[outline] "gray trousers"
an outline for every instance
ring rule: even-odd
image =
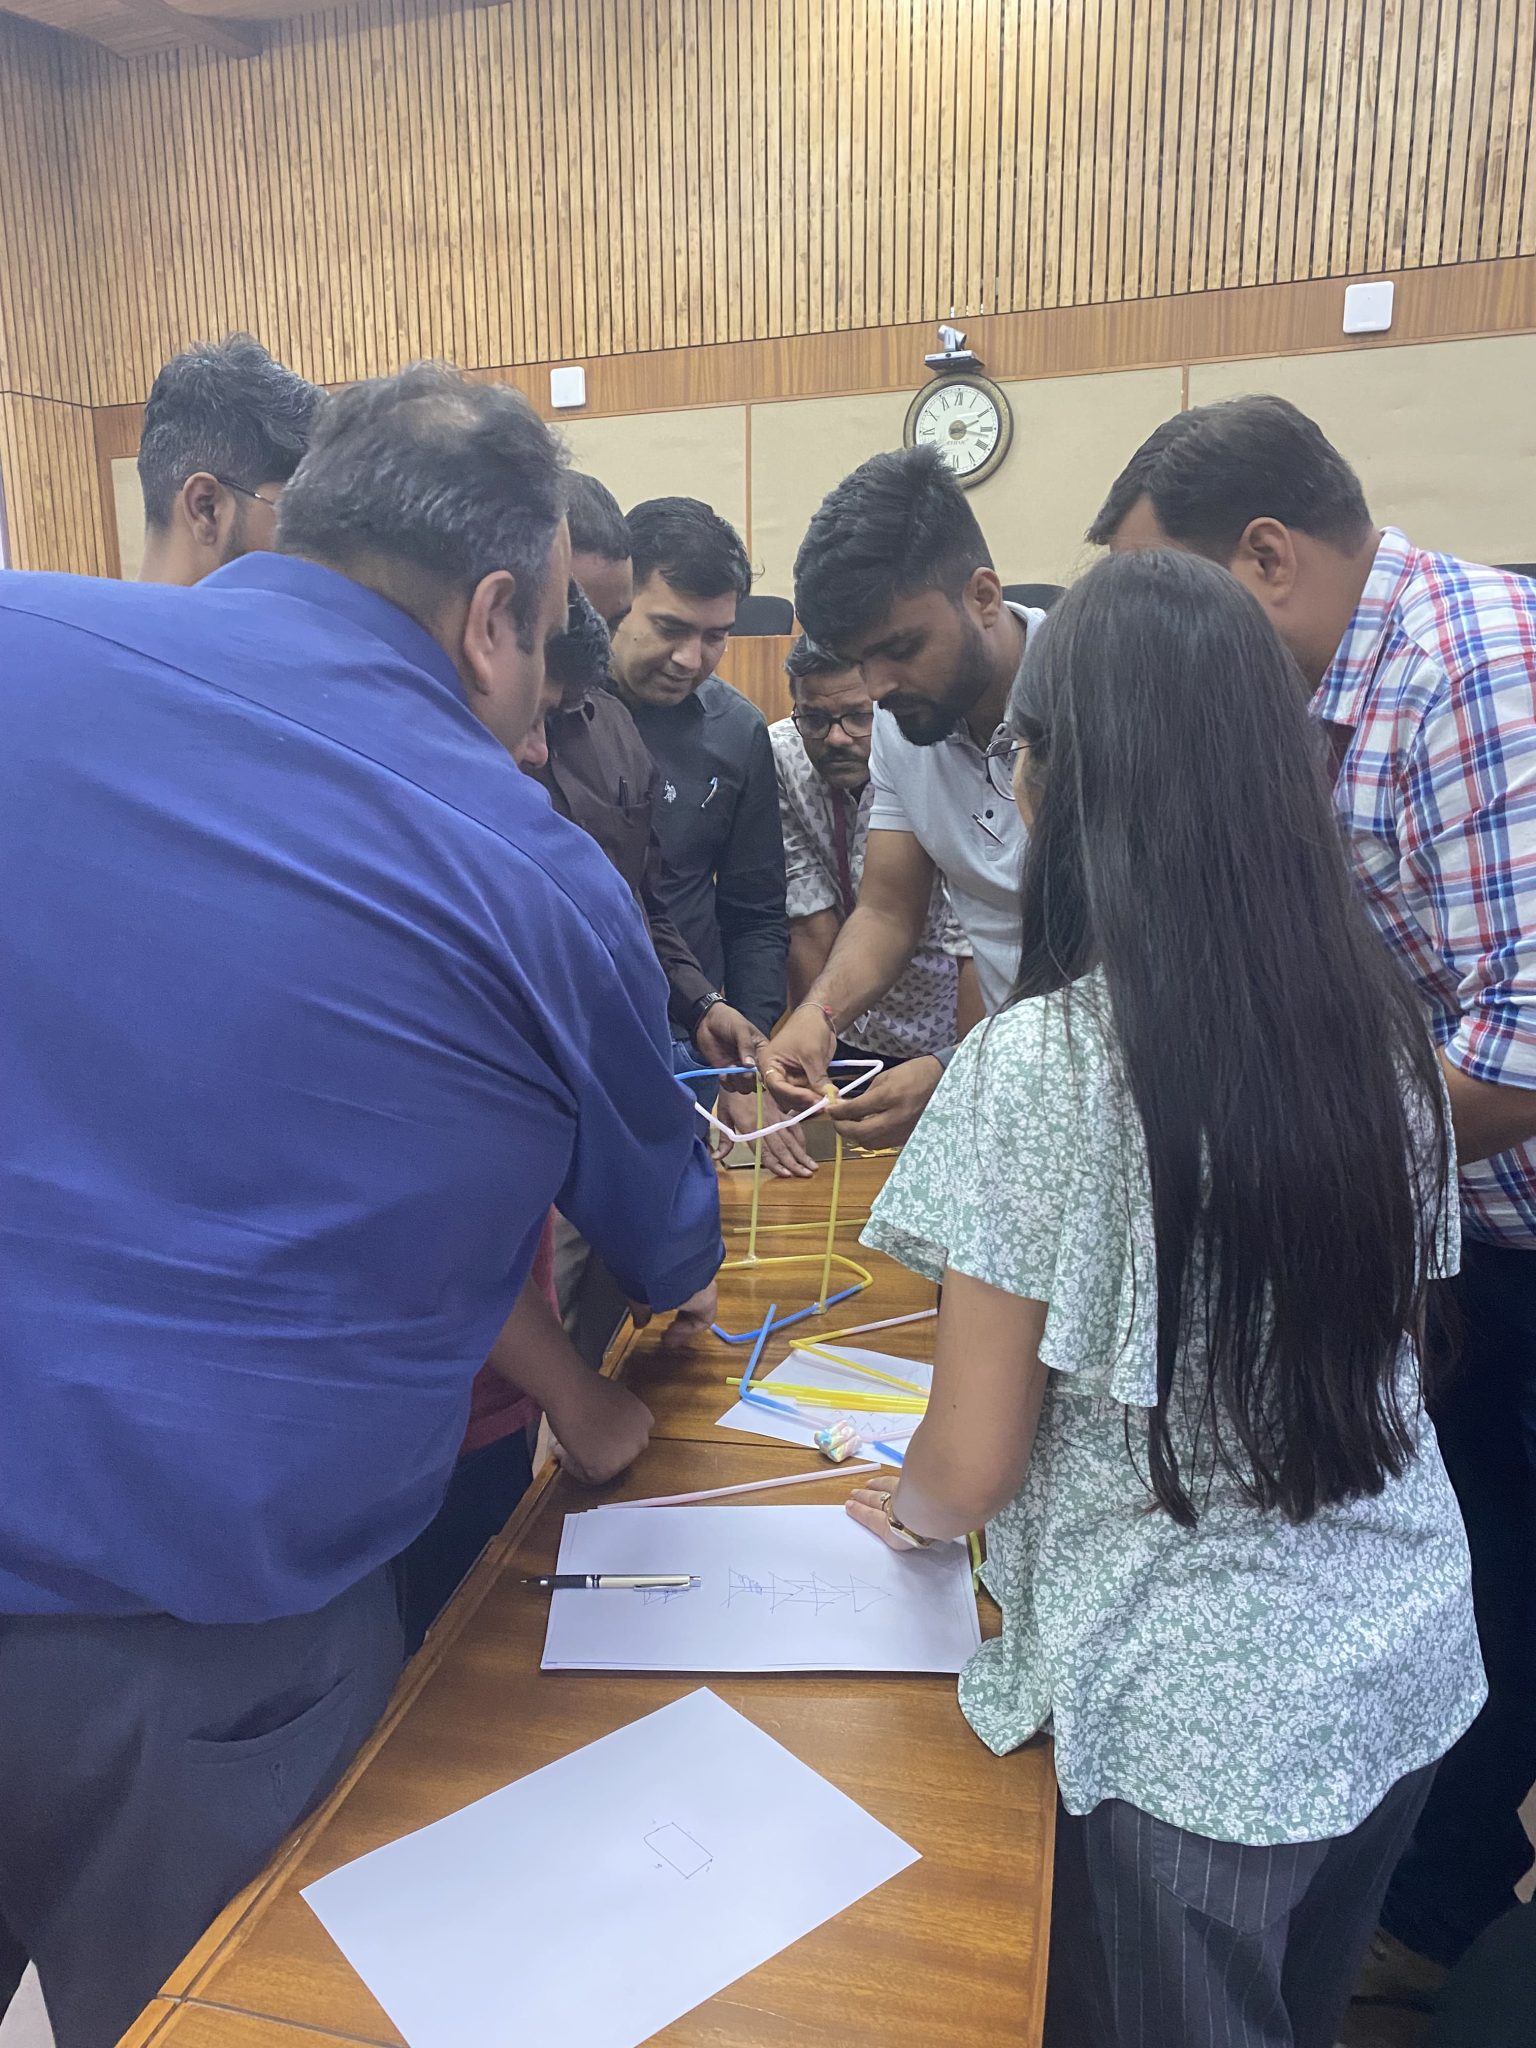
[[[385,1567],[317,1613],[250,1625],[193,1625],[162,1616],[111,1619],[0,1616],[0,2014],[30,1960],[36,1964],[59,2048],[111,2048],[232,1896],[263,1867],[285,1835],[332,1787],[381,1714],[401,1665],[401,1639],[393,1583]]]
[[[1428,1794],[1434,1766],[1402,1779],[1358,1828],[1335,1840],[1263,1848],[1216,1842],[1180,1829],[1119,1801],[1107,1801],[1082,1818],[1059,1809],[1044,2048],[1333,2048],[1390,1876]]]

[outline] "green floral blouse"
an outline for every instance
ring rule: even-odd
[[[1140,1124],[1109,1047],[1103,985],[1094,977],[1071,993],[1017,1005],[971,1035],[956,1057],[874,1209],[862,1241],[936,1280],[946,1267],[1049,1305],[1040,1357],[1051,1371],[1033,1456],[1020,1494],[989,1528],[987,1582],[1004,1611],[1003,1635],[981,1649],[961,1679],[961,1706],[978,1734],[1000,1755],[1050,1727],[1063,1801],[1077,1815],[1112,1797],[1208,1838],[1260,1845],[1337,1837],[1360,1823],[1400,1777],[1442,1756],[1484,1700],[1463,1527],[1430,1424],[1420,1416],[1416,1460],[1378,1496],[1325,1511],[1301,1527],[1256,1510],[1206,1462],[1208,1502],[1192,1532],[1156,1508],[1145,1479],[1145,1437],[1133,1413],[1156,1403],[1153,1228]],[[1455,1268],[1453,1200],[1440,1249],[1445,1271]]]

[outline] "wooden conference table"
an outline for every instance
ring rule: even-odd
[[[919,1850],[922,1861],[654,2038],[669,2048],[971,2048],[1039,2043],[1043,2012],[1055,1788],[1048,1744],[993,1759],[961,1719],[953,1679],[776,1675],[710,1678],[539,1672],[548,1597],[518,1583],[523,1572],[552,1570],[564,1513],[607,1499],[665,1493],[826,1466],[812,1454],[715,1428],[747,1351],[705,1337],[672,1354],[650,1330],[628,1338],[610,1364],[652,1406],[657,1426],[650,1449],[627,1479],[596,1494],[547,1469],[475,1570],[402,1680],[383,1723],[333,1794],[220,1917],[123,2041],[144,2048],[335,2048],[336,2041],[397,2046],[402,2039],[300,1898],[300,1889],[334,1867],[450,1812],[705,1683]],[[806,1253],[806,1263],[721,1273],[722,1327],[743,1330],[768,1308],[817,1298],[822,1237],[783,1225],[826,1219],[832,1170],[825,1165],[810,1183],[762,1183],[758,1256]],[[857,1230],[889,1167],[885,1159],[861,1159],[844,1166],[838,1249],[873,1270],[874,1286],[800,1328],[804,1334],[932,1306],[933,1289],[877,1255],[857,1251]],[[751,1174],[722,1174],[729,1259],[744,1251]],[[540,1960],[519,1950],[517,1927],[507,1928],[509,2041],[521,2048],[560,2048],[518,2036],[516,1978]],[[874,1337],[874,1347],[931,1358],[932,1322]],[[840,1500],[850,1488],[837,1481],[771,1495],[779,1502]],[[794,1332],[783,1333],[764,1354],[763,1370],[786,1355]]]

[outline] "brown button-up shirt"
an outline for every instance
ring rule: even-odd
[[[661,865],[660,849],[651,824],[660,774],[626,707],[609,691],[599,688],[551,713],[545,726],[550,758],[539,774],[557,810],[596,840],[630,889],[647,920],[654,949],[669,983],[671,1021],[681,1035],[687,1035],[699,1003],[714,990],[662,903],[657,886]]]

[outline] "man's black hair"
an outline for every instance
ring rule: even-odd
[[[146,407],[137,464],[148,525],[165,527],[178,492],[189,477],[202,471],[247,490],[290,480],[306,451],[323,391],[280,363],[250,335],[236,332],[215,343],[198,342],[166,363],[156,378]]]
[[[616,562],[629,559],[632,549],[628,525],[615,497],[599,479],[580,472],[571,472],[567,478],[567,514],[572,555],[587,554]]]
[[[524,645],[531,647],[553,538],[565,508],[564,456],[560,443],[521,394],[505,386],[475,383],[443,364],[419,363],[391,377],[357,383],[326,402],[308,453],[281,497],[277,548],[346,569],[353,564],[394,563],[407,578],[425,576],[467,593],[493,572],[510,571],[516,581],[512,605]]]
[[[839,674],[847,671],[850,665],[845,659],[818,645],[802,632],[794,642],[785,658],[785,668],[792,698],[798,699],[800,682],[813,676]]]
[[[655,573],[675,589],[691,597],[708,600],[734,593],[739,600],[751,593],[752,571],[743,543],[733,527],[701,500],[683,497],[661,497],[642,502],[627,514],[636,591]]]
[[[1352,548],[1362,543],[1372,524],[1358,476],[1314,422],[1288,401],[1272,394],[1239,397],[1182,412],[1164,423],[1142,444],[1116,480],[1086,536],[1092,544],[1107,546],[1134,505],[1145,496],[1168,538],[1224,564],[1231,561],[1245,528],[1263,516],[1316,539]]]
[[[795,609],[811,639],[834,647],[864,638],[887,616],[897,599],[935,588],[957,601],[976,568],[991,565],[991,555],[973,510],[937,451],[927,446],[871,457],[830,492],[814,515],[797,555],[794,570]]]

